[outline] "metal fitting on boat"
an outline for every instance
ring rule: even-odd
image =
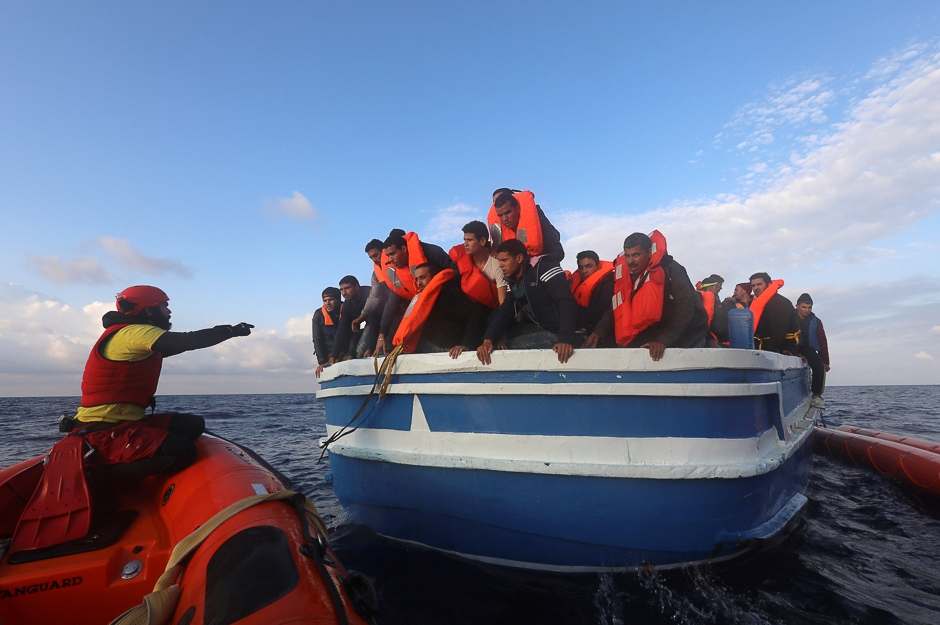
[[[131,579],[137,576],[141,572],[143,567],[142,562],[138,560],[135,560],[128,563],[123,567],[121,575],[122,579]]]

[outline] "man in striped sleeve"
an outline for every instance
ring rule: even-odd
[[[495,253],[501,269],[509,284],[509,290],[504,301],[493,317],[485,333],[483,343],[477,350],[478,359],[484,364],[490,364],[490,354],[504,337],[508,349],[535,349],[552,348],[561,363],[567,362],[573,352],[577,338],[575,333],[578,305],[568,286],[567,279],[558,262],[548,256],[530,257],[524,243],[516,239],[509,239],[497,246]],[[517,321],[517,315],[521,312],[521,321]]]

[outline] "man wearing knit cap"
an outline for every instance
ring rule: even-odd
[[[334,340],[338,327],[340,312],[339,302],[342,294],[337,287],[328,287],[322,291],[323,306],[314,313],[312,323],[313,341],[317,360],[319,365],[325,365],[331,357]]]
[[[812,405],[820,409],[824,407],[822,400],[826,372],[830,370],[829,361],[828,345],[822,322],[816,316],[812,311],[813,301],[809,293],[803,293],[798,299],[796,308],[801,329],[800,354],[805,357],[812,371],[812,390],[813,396]]]

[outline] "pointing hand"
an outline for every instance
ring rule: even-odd
[[[233,336],[247,336],[251,334],[251,330],[254,326],[247,323],[243,322],[231,327]]]

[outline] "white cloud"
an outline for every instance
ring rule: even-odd
[[[820,133],[807,151],[795,154],[789,167],[766,170],[751,193],[681,203],[635,215],[580,215],[576,218],[561,217],[567,250],[594,249],[609,259],[617,253],[625,235],[635,231],[648,232],[655,228],[663,232],[679,259],[707,258],[714,267],[751,268],[758,266],[781,269],[825,262],[841,256],[846,263],[860,261],[872,253],[889,254],[869,244],[896,234],[940,207],[940,54],[935,49],[932,55],[918,55],[885,84],[876,85],[847,112],[846,121],[833,125],[828,133]],[[775,101],[807,112],[786,111],[787,118],[816,118],[812,104],[800,104],[802,97],[820,90],[821,84],[804,82],[794,85]]]
[[[306,197],[298,191],[294,191],[291,197],[282,198],[278,198],[272,201],[268,200],[263,203],[266,209],[272,213],[281,215],[294,220],[300,220],[315,221],[319,219],[319,215],[317,211]]]
[[[92,243],[107,251],[110,258],[122,268],[150,275],[159,275],[174,274],[183,278],[191,278],[193,274],[193,269],[173,259],[153,257],[137,251],[131,244],[129,240],[106,236],[101,236]]]
[[[771,85],[767,94],[757,101],[749,103],[741,107],[725,127],[732,138],[743,136],[744,140],[737,143],[734,149],[751,152],[764,151],[775,139],[774,130],[779,129],[802,129],[808,124],[823,124],[828,120],[825,110],[836,103],[836,94],[832,89],[825,86],[833,81],[827,75],[807,78],[792,78],[779,85]]]
[[[183,278],[190,278],[193,274],[193,269],[175,260],[150,256],[137,251],[128,240],[103,235],[88,244],[80,244],[78,247],[85,251],[99,249],[104,250],[111,261],[124,270],[150,275],[159,275],[174,274]],[[29,265],[40,274],[57,284],[112,284],[119,278],[97,258],[86,256],[68,259],[60,259],[57,255],[39,256],[27,253],[26,257]]]
[[[84,257],[61,260],[57,255],[45,256],[38,256],[26,254],[28,263],[40,274],[57,284],[73,284],[80,283],[97,285],[102,284],[108,284],[114,282],[115,278],[114,274],[93,257]]]
[[[101,330],[100,317],[95,318],[92,313],[76,309],[62,302],[39,293],[27,290],[22,285],[0,282],[0,352],[6,356],[0,360],[0,377],[50,373],[80,373],[91,347]]]
[[[925,351],[920,351],[913,356],[921,360],[933,361],[936,359]]]
[[[934,326],[930,329],[930,333],[940,335],[940,325],[936,325],[938,326]]]
[[[456,239],[462,240],[461,228],[467,223],[474,220],[482,220],[479,207],[472,207],[464,203],[458,203],[451,206],[440,209],[430,220],[427,227],[421,231],[422,237],[426,236],[427,241],[452,241]]]

